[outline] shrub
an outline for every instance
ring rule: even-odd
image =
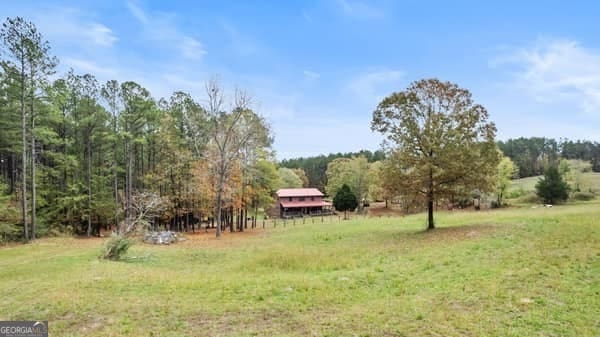
[[[518,202],[523,203],[537,203],[539,202],[539,198],[535,192],[530,192],[518,198]]]
[[[2,244],[11,241],[17,241],[18,239],[22,237],[22,230],[16,225],[0,222],[0,244]]]
[[[103,253],[101,257],[104,259],[113,260],[113,261],[120,260],[127,252],[132,243],[127,237],[113,233],[110,238],[105,244]]]
[[[518,198],[526,194],[525,190],[521,187],[520,188],[508,191],[505,197],[507,199],[511,199]]]
[[[594,194],[590,192],[574,192],[571,197],[573,200],[580,201],[587,201],[591,200],[595,198],[595,194]]]

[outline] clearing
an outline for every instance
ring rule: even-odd
[[[435,216],[440,229],[424,233],[425,216],[420,214],[403,217],[359,218],[326,224],[319,223],[254,230],[244,234],[226,234],[220,241],[210,235],[193,235],[184,243],[166,247],[136,244],[128,255],[146,257],[119,263],[97,259],[104,239],[51,238],[39,240],[32,244],[0,248],[0,320],[49,320],[51,336],[556,336],[600,336],[600,203],[596,202],[550,208],[528,208],[473,212],[440,212]]]

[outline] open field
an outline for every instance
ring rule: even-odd
[[[103,239],[81,239],[63,238],[43,239],[31,244],[0,248],[0,320],[49,319],[51,336],[600,336],[600,202],[591,203],[545,208],[504,209],[495,211],[438,213],[436,219],[440,228],[432,232],[423,232],[425,215],[350,220],[326,225],[310,224],[255,230],[249,233],[226,234],[220,241],[207,234],[190,236],[188,241],[174,246],[135,245],[129,255],[149,257],[125,262],[110,262],[97,259]]]
[[[588,191],[590,188],[595,191],[600,191],[600,172],[589,172],[581,174],[581,191]],[[510,190],[516,190],[521,189],[526,192],[535,191],[535,186],[538,181],[543,176],[533,176],[535,177],[530,177],[518,179],[513,180],[511,184]]]

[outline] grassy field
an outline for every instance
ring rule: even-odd
[[[148,257],[124,262],[111,262],[97,259],[104,239],[55,238],[39,240],[32,244],[0,248],[0,320],[33,319],[50,320],[50,336],[580,336],[600,336],[600,202],[549,208],[502,209],[497,211],[438,213],[436,218],[440,229],[423,233],[425,218],[422,214],[404,217],[358,219],[325,225],[309,224],[225,235],[220,241],[209,235],[196,235],[177,245],[163,247],[138,244],[132,248],[130,255]]]
[[[600,172],[589,172],[581,174],[581,184],[580,189],[583,191],[587,191],[591,188],[592,190],[600,192]],[[544,176],[533,176],[535,177],[530,177],[518,179],[513,180],[511,184],[510,190],[517,190],[521,189],[526,192],[535,191],[535,186],[539,179]]]

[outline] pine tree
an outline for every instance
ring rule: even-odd
[[[569,187],[560,174],[558,168],[555,166],[549,166],[544,173],[544,177],[539,180],[535,187],[537,195],[547,204],[552,204],[565,201],[568,197]]]

